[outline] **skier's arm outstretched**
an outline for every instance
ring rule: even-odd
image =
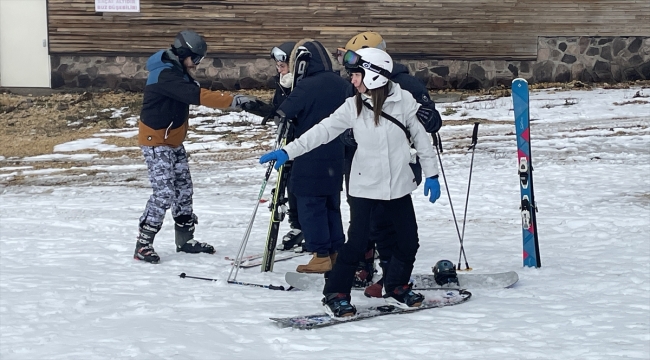
[[[353,103],[349,98],[345,103],[338,108],[335,112],[315,125],[301,136],[281,149],[263,155],[260,159],[260,163],[265,163],[274,160],[276,161],[275,167],[278,168],[290,159],[293,159],[335,139],[347,129],[352,127],[352,121],[353,117],[350,114],[354,113]]]

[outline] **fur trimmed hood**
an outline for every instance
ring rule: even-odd
[[[319,42],[312,39],[305,38],[296,43],[291,53],[289,66],[290,72],[294,73],[295,69],[295,58],[297,50],[300,46],[304,46],[311,53],[311,57],[305,76],[309,76],[316,73],[324,71],[334,71],[333,66],[335,62],[327,48]]]

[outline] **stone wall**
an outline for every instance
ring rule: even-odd
[[[408,66],[412,74],[424,82],[431,89],[470,89],[487,88],[500,85],[509,86],[513,78],[524,77],[529,83],[581,81],[586,83],[601,82],[617,82],[633,80],[650,80],[650,37],[538,37],[537,61],[480,60],[474,61],[446,60],[397,60]],[[55,56],[51,57],[52,71],[52,88],[72,88],[117,89],[140,91],[144,88],[148,72],[144,68],[147,57]],[[217,90],[232,90],[262,88],[273,88],[274,64],[270,59],[215,59],[206,58],[197,69],[196,79],[205,87]]]

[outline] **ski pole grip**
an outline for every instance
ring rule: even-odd
[[[440,153],[443,153],[443,148],[440,134],[437,131],[434,135],[433,133],[434,141],[434,146],[435,146],[439,149]]]
[[[472,137],[472,145],[474,145],[477,143],[478,129],[480,123],[479,122],[475,122]]]

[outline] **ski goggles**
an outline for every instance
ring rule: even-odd
[[[391,73],[385,69],[375,65],[362,59],[360,55],[355,52],[351,50],[347,50],[343,56],[343,65],[348,69],[353,71],[354,69],[359,68],[365,69],[384,76],[387,78],[391,78]]]
[[[200,63],[204,58],[204,56],[193,54],[190,57],[193,64],[195,65],[199,65]]]
[[[271,51],[271,56],[275,61],[282,62],[287,62],[288,58],[287,54],[284,51],[277,47],[274,47]]]

